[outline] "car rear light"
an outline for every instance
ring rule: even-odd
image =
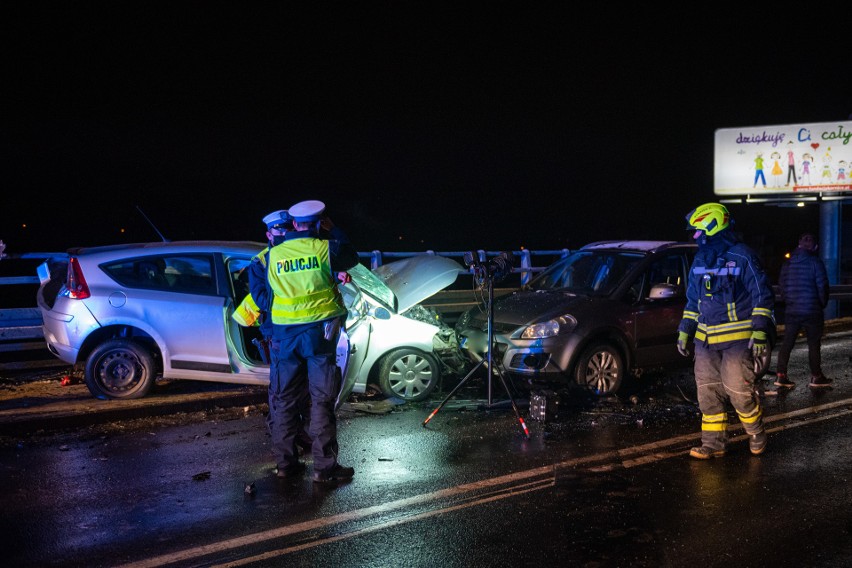
[[[91,294],[80,266],[77,258],[71,257],[69,261],[66,284],[66,288],[68,291],[68,297],[74,299],[84,299],[89,298]]]

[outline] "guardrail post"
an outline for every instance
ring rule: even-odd
[[[371,256],[371,269],[374,269],[382,265],[382,255],[381,251],[377,250],[373,250]]]
[[[532,267],[531,260],[531,254],[529,250],[523,249],[520,254],[521,258],[520,265],[522,269],[528,269]],[[530,270],[526,270],[521,272],[521,284],[526,285],[530,280],[533,274]]]

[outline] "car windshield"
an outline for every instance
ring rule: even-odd
[[[580,250],[552,264],[529,283],[527,288],[533,290],[561,290],[573,293],[592,295],[609,295],[643,258],[643,254],[623,251],[605,251],[601,250],[587,251]]]

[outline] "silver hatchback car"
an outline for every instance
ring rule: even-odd
[[[230,316],[248,292],[247,265],[266,245],[257,242],[187,241],[105,246],[69,250],[66,261],[48,261],[39,267],[40,286],[37,299],[43,319],[43,330],[48,349],[63,361],[83,368],[85,382],[94,397],[129,399],[145,396],[158,379],[188,379],[244,384],[268,384],[269,366],[263,363],[255,339],[259,339],[259,329],[242,327]],[[337,405],[347,400],[351,392],[365,392],[371,383],[388,395],[408,401],[424,400],[437,387],[443,374],[459,370],[465,364],[452,331],[435,312],[418,303],[453,283],[464,268],[452,259],[424,254],[384,265],[372,271],[360,264],[351,270],[352,282],[341,288],[349,313],[338,347],[338,363],[345,376]]]

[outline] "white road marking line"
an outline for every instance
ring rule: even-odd
[[[252,562],[293,552],[415,520],[552,486],[555,482],[555,472],[560,469],[600,463],[589,467],[589,471],[607,471],[619,468],[633,467],[677,456],[684,456],[684,451],[661,451],[700,438],[700,431],[637,446],[572,459],[550,465],[478,481],[331,516],[277,528],[125,564],[117,568],[152,568],[189,560],[299,533],[363,519],[371,516],[443,500],[472,499],[466,503],[432,510],[401,519],[381,523],[355,531],[320,540],[311,541],[292,547],[254,557]],[[852,405],[852,399],[845,399],[764,418],[766,423],[772,423]],[[841,412],[767,429],[771,433],[843,416],[852,413],[852,408]],[[483,498],[467,494],[489,490],[494,491],[506,484],[514,487],[501,489],[499,495]],[[526,483],[533,486],[519,491],[511,490]],[[746,440],[747,435],[732,437],[731,442]],[[535,478],[547,476],[550,481],[534,483]],[[730,426],[731,431],[742,430],[742,425]],[[232,563],[222,566],[237,566],[241,564]]]

